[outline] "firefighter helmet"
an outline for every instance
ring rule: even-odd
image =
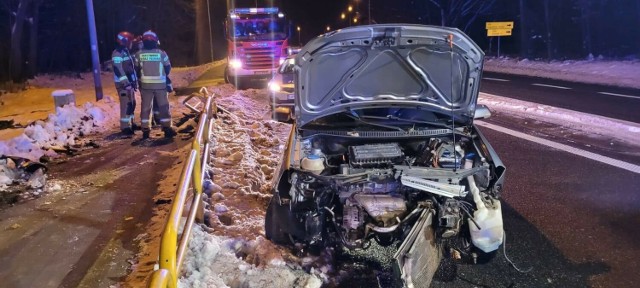
[[[129,46],[133,43],[134,37],[134,35],[129,32],[125,31],[121,31],[123,32],[118,33],[117,38],[116,40],[119,45],[126,47],[131,47]]]
[[[145,41],[159,42],[159,41],[158,37],[156,33],[150,30],[144,32],[142,36],[142,40]]]

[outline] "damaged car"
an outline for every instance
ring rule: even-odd
[[[319,36],[307,44],[295,58],[295,121],[275,183],[265,220],[266,237],[277,244],[302,246],[309,250],[342,247],[349,249],[367,249],[374,241],[383,246],[396,245],[395,270],[405,287],[428,287],[441,260],[448,256],[471,263],[491,258],[502,244],[503,232],[500,196],[503,186],[505,167],[491,145],[474,124],[474,119],[489,118],[490,112],[486,107],[477,105],[484,53],[470,38],[458,29],[417,25],[364,25],[343,29]]]

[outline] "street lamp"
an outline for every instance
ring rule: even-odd
[[[343,21],[346,17],[345,13],[342,13],[341,15],[341,19],[343,19]]]
[[[330,29],[331,31],[330,26],[326,26],[326,31],[330,31]]]
[[[358,23],[358,18],[353,18],[353,23],[356,24]]]
[[[296,29],[298,33],[298,42],[300,46],[301,44],[301,27],[299,26],[298,25]]]
[[[353,8],[350,4],[348,7],[348,12],[352,12]]]

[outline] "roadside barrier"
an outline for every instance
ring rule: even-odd
[[[161,239],[159,259],[159,269],[155,270],[152,275],[147,287],[152,288],[176,288],[180,270],[183,262],[194,222],[202,223],[204,216],[204,208],[202,202],[203,183],[206,171],[211,143],[210,132],[218,108],[213,100],[214,96],[204,87],[200,91],[205,97],[192,95],[184,100],[183,104],[193,111],[200,114],[197,131],[187,160],[183,168],[178,187]],[[190,210],[182,232],[179,231],[181,221],[189,191],[193,192],[193,199],[190,206]]]

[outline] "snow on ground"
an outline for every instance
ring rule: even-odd
[[[625,87],[636,88],[640,89],[640,60],[617,61],[601,60],[576,60],[554,61],[549,62],[524,59],[513,59],[506,57],[497,58],[487,57],[484,64],[485,71],[522,75],[578,82]]]
[[[0,155],[13,156],[29,159],[33,161],[37,161],[43,156],[56,156],[54,148],[75,147],[80,137],[111,128],[114,119],[118,118],[118,103],[114,102],[108,95],[103,101],[96,104],[89,102],[80,107],[69,105],[57,108],[55,114],[50,114],[46,120],[38,120],[25,128],[23,134],[7,141],[0,141]]]
[[[251,253],[255,253],[268,241],[262,238],[249,245],[245,242],[209,234],[199,226],[195,226],[193,230],[183,269],[185,275],[179,279],[178,287],[201,288],[215,287],[219,288],[228,287],[303,287],[307,288],[318,287],[322,286],[322,281],[318,278],[302,271],[289,268],[283,261],[273,260],[263,267],[259,268],[246,262],[243,257],[251,257]]]
[[[536,103],[523,101],[515,99],[484,93],[481,92],[477,103],[486,105],[492,110],[496,110],[520,118],[524,117],[555,124],[603,136],[620,140],[632,144],[637,144],[638,139],[640,139],[640,124],[611,118],[564,109]]]
[[[16,93],[3,94],[0,98],[0,120],[7,120],[17,124],[21,128],[0,130],[0,157],[12,156],[27,159],[31,161],[39,161],[42,156],[55,157],[58,151],[85,146],[88,135],[117,129],[119,118],[119,105],[115,89],[110,72],[102,72],[101,77],[103,86],[104,98],[96,103],[93,78],[91,73],[77,73],[73,75],[40,75],[30,81],[27,90]],[[0,161],[0,191],[3,197],[10,194],[13,199],[15,190],[37,189],[31,192],[37,196],[48,190],[25,183],[32,177],[31,173],[9,167],[8,161]],[[171,74],[175,88],[185,87],[208,69],[220,63],[216,62],[199,66],[173,69]],[[52,92],[61,89],[73,89],[77,105],[66,105],[62,107],[54,107]],[[46,181],[46,175],[42,175],[41,179],[43,187]],[[139,113],[140,105],[137,105],[136,118]],[[12,193],[5,193],[10,189]]]
[[[209,196],[204,197],[205,205],[205,221],[213,235],[206,233],[200,229],[194,232],[183,270],[183,276],[180,280],[180,287],[321,287],[322,281],[318,276],[304,272],[300,267],[298,260],[286,249],[276,245],[265,239],[263,227],[265,210],[271,195],[273,175],[280,162],[286,139],[290,130],[290,125],[270,120],[270,111],[267,92],[263,90],[255,90],[235,91],[231,85],[221,85],[211,90],[222,96],[216,99],[218,105],[229,110],[233,114],[221,114],[214,124],[213,133],[215,140],[215,147],[212,152],[212,167],[209,172],[213,177],[213,183],[208,183],[207,192]]]

